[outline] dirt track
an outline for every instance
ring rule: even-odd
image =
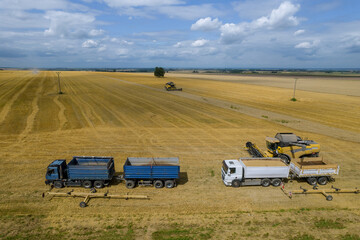
[[[359,134],[359,113],[355,111],[349,118],[337,120],[337,112],[358,110],[359,97],[336,94],[316,94],[305,91],[299,92],[301,97],[294,107],[290,101],[280,108],[276,106],[277,98],[288,95],[287,89],[199,79],[168,77],[164,79],[156,79],[149,75],[76,72],[62,72],[63,95],[58,95],[54,72],[41,72],[35,75],[29,72],[6,72],[0,74],[0,158],[2,165],[0,169],[0,210],[2,214],[0,228],[0,237],[12,236],[38,238],[63,238],[61,231],[73,234],[76,238],[87,238],[87,233],[104,239],[116,236],[121,238],[160,239],[157,234],[190,239],[249,238],[290,238],[304,232],[320,238],[356,234],[359,220],[359,199],[357,195],[334,195],[334,201],[326,202],[322,196],[297,196],[290,200],[277,188],[250,187],[237,189],[225,187],[221,181],[220,170],[222,160],[248,156],[243,148],[246,141],[256,142],[261,148],[265,149],[264,138],[279,132],[295,131],[298,135],[316,140],[321,144],[324,159],[341,164],[341,172],[334,185],[338,187],[350,188],[360,186],[358,153],[359,143],[355,141],[351,142],[331,137],[333,133],[295,130],[270,119],[286,120],[302,115],[309,103],[313,105],[305,119],[310,127],[317,128],[318,124],[328,127]],[[41,192],[48,190],[44,183],[45,169],[50,162],[58,157],[68,159],[76,155],[110,155],[114,157],[117,171],[121,171],[126,157],[180,157],[182,177],[179,186],[173,189],[136,188],[130,193],[150,195],[150,201],[91,200],[90,207],[83,209],[78,208],[79,199],[54,199],[50,201],[41,199]],[[312,223],[322,219],[334,219],[345,227],[329,229],[314,228]],[[184,88],[184,92],[170,93],[163,90],[163,83],[170,80]],[[252,117],[249,109],[274,112],[282,117]],[[116,194],[129,192],[122,183],[103,190]],[[310,188],[305,182],[294,181],[287,184],[287,189],[297,189],[301,186]],[[261,97],[253,98],[250,93],[259,91],[263,93]],[[285,113],[291,107],[295,109],[289,116]],[[324,119],[318,119],[318,111]]]

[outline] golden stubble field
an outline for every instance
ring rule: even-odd
[[[322,147],[321,155],[329,162],[341,164],[340,174],[333,185],[342,188],[360,187],[359,169],[360,127],[360,98],[356,94],[360,78],[312,78],[308,80],[299,80],[300,87],[297,93],[298,102],[291,102],[293,78],[284,77],[278,80],[267,77],[252,84],[251,77],[237,77],[182,74],[167,74],[165,78],[155,78],[149,74],[84,72],[61,72],[63,95],[57,95],[57,80],[55,72],[0,71],[0,238],[9,239],[244,239],[359,239],[360,196],[353,194],[334,195],[334,200],[328,203],[322,195],[297,195],[291,200],[284,195],[279,188],[247,187],[236,189],[225,187],[221,180],[221,160],[249,156],[243,147],[247,141],[253,141],[265,150],[265,136],[273,136],[278,132],[294,132],[303,137],[316,140]],[[155,189],[151,187],[139,187],[129,191],[122,183],[100,190],[100,192],[142,194],[150,196],[151,200],[120,200],[92,199],[88,208],[79,208],[80,199],[65,198],[43,199],[40,195],[49,189],[44,183],[46,168],[53,159],[64,158],[69,159],[77,155],[114,156],[116,170],[120,173],[126,157],[180,157],[181,177],[179,186],[173,189]],[[184,92],[167,92],[162,88],[166,81],[174,81]],[[311,188],[304,182],[293,181],[286,184],[287,189]],[[71,188],[51,191],[70,191]],[[323,90],[314,91],[314,85]],[[78,191],[87,191],[81,188],[74,188]]]

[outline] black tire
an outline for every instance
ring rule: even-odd
[[[165,183],[165,187],[168,188],[172,188],[176,185],[175,184],[174,180],[166,180]]]
[[[63,188],[64,186],[62,182],[60,181],[55,181],[53,185],[54,185],[55,188]]]
[[[290,164],[291,159],[290,158],[290,157],[284,154],[279,154],[278,158],[279,156],[286,164]]]
[[[104,182],[102,181],[95,181],[94,183],[94,187],[100,189],[98,188],[103,188],[104,186]]]
[[[85,180],[87,181],[84,181],[82,185],[83,185],[84,188],[91,188],[92,186],[92,182],[89,180]]]
[[[261,181],[261,185],[264,187],[269,187],[271,183],[270,179],[262,179]]]
[[[322,185],[326,185],[328,181],[327,177],[319,177],[317,181],[318,183],[318,184]]]
[[[84,208],[88,205],[86,203],[82,201],[83,202],[79,202],[81,203],[79,204],[81,208]]]
[[[163,188],[164,186],[164,185],[163,181],[159,180],[156,180],[154,183],[154,187],[157,188]]]
[[[231,186],[235,188],[237,188],[241,186],[241,184],[240,180],[235,179],[234,181],[233,179]]]
[[[282,182],[281,179],[275,178],[277,179],[273,179],[272,178],[271,183],[274,187],[276,187],[280,186]]]
[[[317,183],[317,181],[315,177],[311,177],[307,178],[307,181],[310,185],[315,186]]]
[[[332,195],[328,195],[327,197],[326,195],[326,200],[328,201],[332,201],[333,198]]]
[[[134,188],[135,186],[135,181],[131,180],[126,180],[126,184],[125,182],[127,188],[130,189]]]

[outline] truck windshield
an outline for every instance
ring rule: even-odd
[[[47,175],[50,175],[54,173],[55,172],[54,169],[50,169],[47,171]]]
[[[267,142],[267,148],[272,151],[275,151],[277,148],[276,143]]]
[[[225,162],[224,160],[223,163],[223,169],[226,174],[228,171],[228,167]]]

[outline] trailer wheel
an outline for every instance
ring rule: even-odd
[[[278,158],[279,156],[286,164],[290,164],[291,159],[290,158],[290,157],[284,154],[279,154]]]
[[[307,181],[310,185],[315,186],[317,183],[317,181],[315,177],[311,177],[307,178]]]
[[[164,185],[162,181],[160,180],[156,180],[154,183],[155,188],[162,188]]]
[[[168,188],[172,188],[176,185],[175,184],[173,180],[166,180],[165,183],[165,187]]]
[[[321,185],[326,185],[328,181],[327,177],[321,177],[319,178],[318,178],[317,182]]]
[[[233,180],[231,186],[232,184],[232,187],[236,188],[240,187],[241,183],[240,180]]]
[[[55,181],[54,183],[54,187],[57,188],[63,188],[64,186],[62,182],[60,181]]]
[[[95,181],[94,183],[94,187],[97,188],[103,188],[104,186],[104,182],[102,181]]]
[[[276,187],[280,186],[282,181],[280,180],[282,179],[275,178],[277,179],[273,179],[271,182],[271,184],[275,187]]]
[[[264,187],[266,187],[270,186],[271,182],[270,179],[262,179],[261,181],[261,185]]]
[[[83,187],[86,188],[91,188],[92,186],[92,182],[88,180],[87,180],[83,182]]]
[[[135,186],[135,181],[131,180],[126,180],[126,184],[125,182],[127,188],[130,189],[134,188]]]
[[[326,200],[328,201],[332,201],[333,198],[332,195],[328,195],[327,197],[326,195]]]
[[[84,208],[88,205],[86,203],[82,201],[83,202],[79,202],[81,203],[79,204],[81,208]]]

